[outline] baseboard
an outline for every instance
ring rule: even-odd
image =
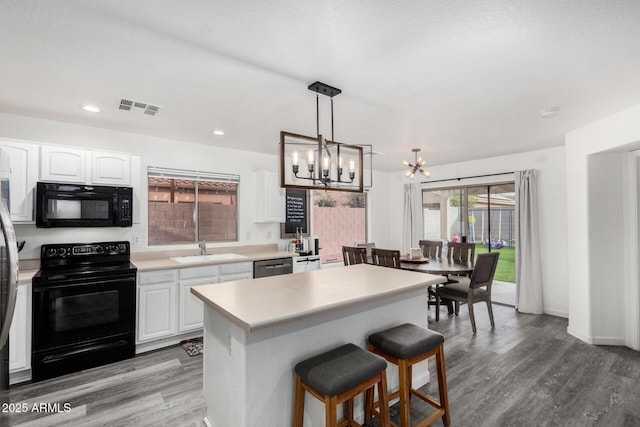
[[[545,314],[550,315],[558,317],[566,318],[568,319],[569,317],[568,312],[566,312],[558,310],[546,308],[543,309],[544,313]]]
[[[596,345],[619,346],[627,346],[624,338],[613,337],[595,336],[588,336],[577,332],[569,327],[567,329],[567,333],[589,344]]]
[[[155,340],[148,342],[140,343],[136,344],[136,354],[138,354],[163,348],[178,344],[183,340],[203,336],[203,329],[198,329],[200,330],[193,331],[179,335],[166,338],[162,339]]]

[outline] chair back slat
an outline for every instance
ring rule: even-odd
[[[475,254],[475,243],[452,243],[454,242],[448,244],[448,259],[453,262],[460,263],[473,262]]]
[[[469,288],[474,289],[486,286],[488,291],[490,291],[497,266],[499,256],[499,252],[492,252],[490,253],[479,254],[475,263],[474,269],[472,273]]]
[[[367,262],[369,263],[373,263],[372,258],[372,249],[375,248],[375,243],[371,242],[367,243],[357,243],[356,246],[358,247],[362,247],[366,248],[367,254]]]
[[[366,248],[362,247],[357,247],[343,246],[342,248],[344,265],[346,266],[350,265],[367,263],[367,257]]]
[[[439,258],[442,256],[442,252],[443,242],[434,240],[420,240],[419,245],[422,250],[423,257],[428,258]]]
[[[396,268],[400,268],[400,250],[391,250],[375,248],[372,248],[372,252],[373,264],[387,267]]]

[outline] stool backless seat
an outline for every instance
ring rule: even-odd
[[[294,369],[296,378],[293,427],[303,427],[305,391],[325,403],[325,418],[326,427],[347,426],[351,427],[360,426],[353,418],[353,401],[354,397],[370,389],[373,393],[373,388],[377,385],[378,393],[381,397],[381,404],[388,407],[386,374],[387,363],[383,358],[369,352],[353,344],[346,344],[332,350],[307,359],[297,364]],[[377,414],[383,427],[390,427],[390,418],[388,409],[384,411],[380,410]],[[344,403],[344,417],[343,422],[337,423],[337,405]],[[370,408],[365,408],[365,419],[371,420]]]
[[[426,426],[441,418],[444,426],[450,426],[450,416],[444,355],[444,338],[440,333],[407,323],[370,335],[368,339],[370,351],[381,356],[399,367],[399,390],[389,395],[387,401],[399,397],[400,401],[400,427],[410,427],[410,396],[414,395],[434,407],[436,411],[418,422],[414,426]],[[438,387],[439,391],[439,402],[417,390],[412,388],[412,365],[434,356],[436,357]],[[367,392],[367,406],[373,407],[372,413],[376,414],[378,410],[382,410],[384,405],[382,399],[378,402],[373,403],[373,390]]]

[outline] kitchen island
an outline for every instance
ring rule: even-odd
[[[365,348],[368,334],[407,322],[427,327],[427,286],[446,281],[445,277],[364,264],[287,275],[195,287],[190,291],[205,303],[204,340],[204,394],[207,404],[205,423],[214,427],[291,426],[294,386],[293,368],[297,362],[350,341]],[[324,426],[324,405],[308,395],[305,404],[305,427]],[[427,365],[418,365],[414,370],[414,384],[420,386],[428,381]],[[388,372],[390,391],[397,385],[397,373],[392,368]],[[361,412],[361,407],[356,406],[356,413]]]

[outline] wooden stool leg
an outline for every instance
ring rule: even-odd
[[[337,396],[330,397],[325,395],[325,425],[328,427],[337,427]]]
[[[370,425],[372,421],[372,414],[374,398],[374,387],[370,387],[366,392],[365,397],[365,415],[364,420],[365,424]]]
[[[399,379],[400,415],[400,423],[401,427],[411,427],[410,420],[410,399],[409,401],[410,390],[408,387],[408,378],[409,370],[407,360],[403,359],[398,359]]]
[[[436,352],[437,371],[440,403],[445,412],[442,418],[443,424],[447,427],[451,425],[449,406],[448,397],[448,390],[446,376],[446,367],[444,357],[444,346],[440,345],[437,354]]]
[[[294,408],[293,427],[303,427],[304,402],[305,398],[304,394],[304,390],[302,386],[302,382],[300,377],[296,375],[295,392],[294,404]]]
[[[379,410],[381,426],[384,427],[391,427],[388,394],[387,387],[386,370],[383,370],[380,375],[380,380],[378,384],[378,392],[380,405]],[[371,389],[372,393],[373,394],[373,389]]]
[[[349,421],[347,425],[351,426],[352,424],[354,413],[353,406],[354,408],[354,400],[355,399],[351,398],[344,402],[343,408],[344,414],[344,419]]]

